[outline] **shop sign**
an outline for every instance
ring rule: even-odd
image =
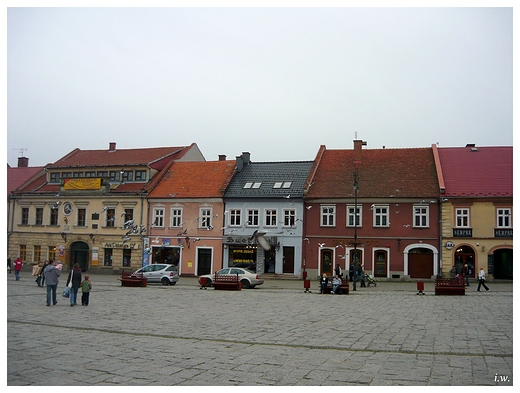
[[[103,248],[115,248],[134,249],[139,249],[139,244],[137,243],[132,243],[114,242],[104,242],[106,243],[102,243]]]

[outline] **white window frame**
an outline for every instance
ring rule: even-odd
[[[241,209],[229,209],[229,226],[237,227],[241,226]]]
[[[390,226],[389,217],[389,206],[387,205],[375,205],[373,208],[373,226],[376,227],[388,227]]]
[[[283,209],[283,226],[285,227],[289,227],[291,228],[296,227],[296,209]]]
[[[335,227],[336,225],[336,206],[334,205],[324,205],[320,206],[320,226],[323,227]]]
[[[199,228],[206,229],[211,229],[212,227],[212,209],[210,208],[200,208],[199,213]]]
[[[276,227],[277,225],[277,209],[273,208],[268,208],[264,210],[264,225],[267,227]]]
[[[173,228],[180,228],[182,227],[182,223],[183,209],[179,207],[171,207],[170,210],[170,227]]]
[[[257,227],[259,226],[259,222],[260,218],[259,213],[259,209],[247,209],[247,219],[246,226],[250,226]]]
[[[455,208],[455,227],[458,228],[469,228],[470,226],[470,209],[467,207],[463,207],[465,208],[459,207],[461,208]]]
[[[153,210],[152,223],[152,227],[157,228],[164,228],[164,224],[165,208],[163,207],[154,207]]]
[[[357,214],[353,213],[356,209],[356,205],[347,205],[347,209],[346,226],[349,227],[361,227],[362,219],[362,206],[360,205],[357,206]],[[356,216],[357,224],[354,221],[354,220]]]
[[[428,228],[429,226],[429,206],[421,205],[414,205],[413,208],[413,227],[418,228]]]
[[[511,208],[497,208],[497,228],[512,228],[512,217]]]

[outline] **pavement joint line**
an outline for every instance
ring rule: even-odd
[[[446,356],[479,357],[513,358],[513,354],[479,353],[458,353],[442,351],[437,352],[412,350],[387,350],[355,349],[343,347],[338,347],[330,345],[312,345],[281,343],[257,342],[249,342],[242,345],[249,346],[280,347],[325,350],[342,351],[360,353],[373,353],[371,354],[381,353],[419,355]],[[94,331],[106,333],[142,337],[153,337],[167,339],[194,341],[192,340],[230,344],[237,344],[236,340],[217,339],[194,337],[188,337],[147,333],[134,332],[86,327],[76,326],[75,329],[90,332]],[[7,319],[7,323],[11,323],[24,325],[43,326],[66,329],[69,327],[66,326],[36,322]]]

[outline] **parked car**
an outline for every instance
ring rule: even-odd
[[[225,268],[220,270],[215,273],[218,275],[238,275],[243,289],[254,288],[255,286],[263,284],[264,280],[255,273],[249,270],[244,268],[239,268],[233,267],[231,268]],[[199,285],[202,277],[206,279],[206,286],[211,286],[215,278],[215,274],[210,274],[206,275],[199,276]]]
[[[175,285],[179,279],[178,269],[175,265],[158,263],[156,264],[150,264],[139,269],[132,274],[141,273],[148,280],[146,281],[152,283],[154,282],[161,283],[164,285]]]

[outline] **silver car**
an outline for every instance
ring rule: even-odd
[[[155,264],[150,264],[141,268],[132,274],[142,273],[144,278],[149,282],[153,283],[154,282],[161,283],[164,285],[175,285],[179,279],[178,270],[176,266],[169,264],[164,264],[159,263]]]
[[[230,268],[225,268],[217,271],[217,275],[230,275],[234,276],[238,274],[243,289],[254,288],[255,286],[263,284],[264,282],[263,278],[261,278],[255,273],[247,269],[243,268],[237,268],[234,267]],[[200,285],[201,278],[206,278],[206,286],[212,286],[212,282],[214,281],[215,274],[201,275],[198,280]]]

